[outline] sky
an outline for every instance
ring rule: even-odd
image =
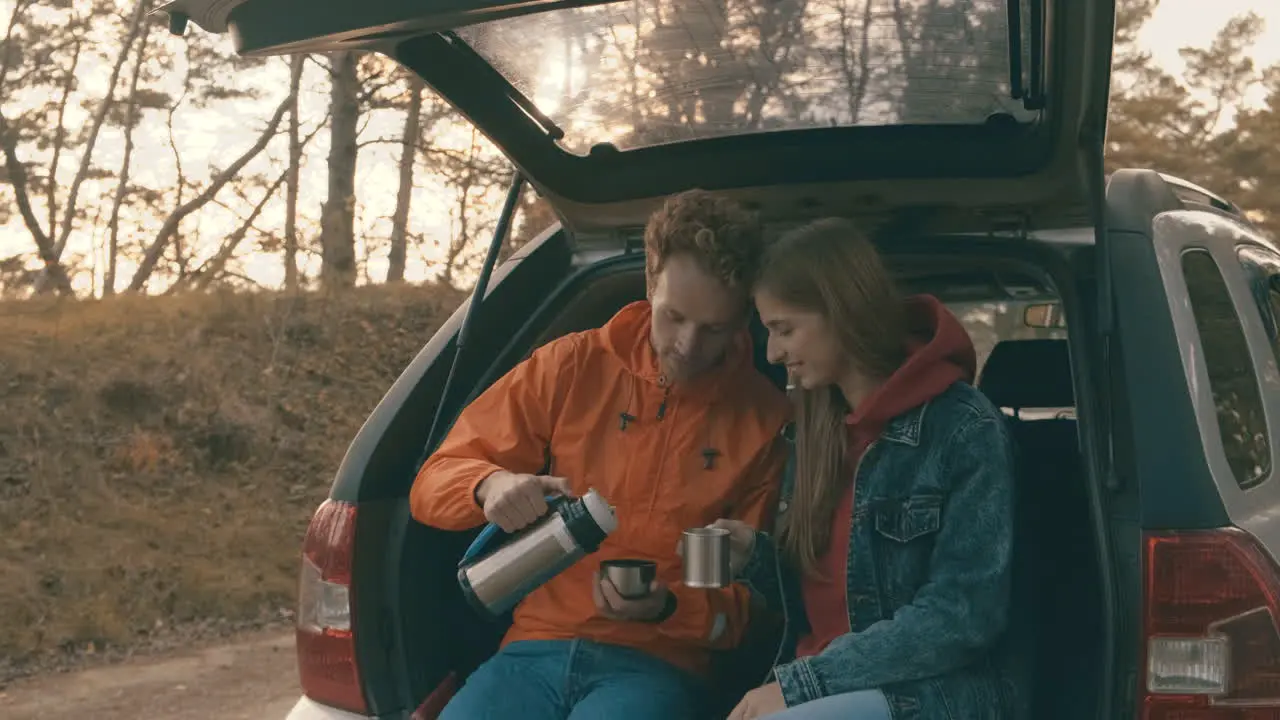
[[[1266,29],[1255,49],[1255,60],[1260,67],[1280,62],[1280,3],[1275,0],[1161,0],[1156,12],[1140,35],[1141,42],[1151,51],[1156,60],[1172,72],[1178,72],[1183,67],[1177,51],[1180,47],[1209,45],[1217,31],[1232,17],[1252,10],[1263,18],[1266,24]]]
[[[1179,74],[1183,66],[1177,51],[1183,46],[1208,46],[1216,32],[1233,16],[1252,10],[1264,18],[1267,27],[1254,52],[1259,67],[1280,62],[1280,0],[1163,0],[1140,36],[1140,42],[1170,73]],[[200,175],[208,165],[226,161],[228,154],[249,145],[266,112],[260,108],[246,109],[246,117],[187,108],[183,122],[178,123],[184,166],[188,174]],[[363,196],[377,198],[379,202],[365,202],[367,216],[358,218],[357,236],[385,237],[388,233],[390,207],[395,195],[397,146],[373,145],[360,152],[357,185]],[[421,181],[414,195],[413,228],[427,237],[448,237],[452,232],[449,208],[454,202],[445,188]],[[137,158],[158,158],[160,162],[135,164],[133,180],[154,186],[171,184],[173,172],[167,137],[138,137]],[[323,147],[328,144],[324,133],[317,137],[304,171],[300,205],[305,220],[314,221],[324,198]],[[303,97],[306,116],[320,117],[328,98],[320,67],[310,67]],[[0,258],[32,249],[29,235],[15,214],[7,228],[0,228]],[[283,273],[277,254],[254,256],[245,266],[247,274],[271,286],[279,282]],[[123,144],[120,134],[104,130],[95,155],[96,165],[116,167]],[[439,248],[424,246],[417,255],[410,249],[408,279],[419,280],[430,275],[430,265],[439,255]],[[190,221],[206,228],[234,226],[235,213],[211,204]],[[383,113],[366,128],[364,138],[394,138],[400,130],[399,113]],[[273,176],[281,159],[282,143],[273,143],[273,149],[251,168]],[[367,257],[367,275],[380,280],[386,270],[385,250]],[[284,88],[268,80],[261,107],[276,104]],[[59,179],[69,182],[79,158],[71,158],[60,168]],[[275,60],[276,66],[263,72],[279,81],[286,77],[284,60]],[[470,141],[468,129],[458,127],[456,147],[466,147]],[[85,86],[98,82],[105,85],[106,68],[98,68],[100,77],[83,77]],[[269,206],[264,218],[282,211],[282,196]],[[153,41],[179,47],[180,38],[156,37]],[[120,285],[126,283],[132,272],[132,266],[121,267]],[[314,274],[318,258],[309,258],[307,271]],[[179,68],[173,68],[171,80],[180,84]],[[237,205],[228,188],[221,197]],[[100,247],[104,239],[100,234],[91,244]],[[0,0],[0,9],[7,10],[11,3]],[[81,249],[82,253],[98,254],[98,249]],[[231,42],[225,35],[214,42]],[[188,33],[204,32],[193,26]]]

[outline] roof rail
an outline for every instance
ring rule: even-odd
[[[1242,218],[1246,217],[1241,209],[1220,196],[1200,186],[1175,176],[1164,173],[1158,173],[1165,182],[1173,187],[1180,200],[1198,204],[1206,205]],[[1188,197],[1186,193],[1192,193],[1201,197]]]

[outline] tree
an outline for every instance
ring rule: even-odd
[[[356,201],[355,178],[358,147],[360,108],[360,79],[358,73],[358,57],[353,51],[338,51],[330,54],[331,88],[330,121],[330,147],[328,157],[328,194],[323,207],[321,231],[322,260],[321,281],[327,287],[346,287],[354,285],[356,278],[354,221]]]
[[[242,169],[263,150],[275,135],[293,99],[287,96],[279,105],[254,144],[247,149],[228,166],[216,175],[209,184],[195,197],[175,209],[164,222],[145,254],[129,285],[130,292],[139,292],[144,289],[168,243],[174,238],[182,221],[188,216],[211,201],[223,187],[233,180]]]
[[[111,105],[120,70],[131,51],[144,22],[147,1],[136,7],[123,31],[123,39],[114,56],[106,94],[94,109],[75,176],[66,192],[61,225],[57,217],[59,183],[56,176],[65,139],[63,123],[91,21],[114,15],[114,7],[100,2],[88,6],[55,4],[65,17],[62,22],[45,23],[26,13],[35,4],[30,0],[15,0],[0,53],[0,98],[18,94],[20,90],[54,86],[62,91],[49,94],[57,105],[39,104],[11,121],[0,107],[0,150],[4,158],[5,174],[22,218],[35,244],[44,269],[36,281],[36,289],[72,294],[70,276],[61,260],[77,214],[80,188],[90,172],[94,145]],[[21,146],[31,144],[39,146],[48,141],[45,124],[50,113],[57,116],[57,125],[52,142],[52,159],[46,176],[31,175],[35,164],[22,160]],[[49,223],[44,227],[36,212],[36,194],[43,188]],[[73,49],[69,67],[56,61],[67,48]]]
[[[891,97],[896,110],[896,122],[905,124],[949,122],[959,119],[979,119],[995,112],[1012,110],[1018,102],[1011,98],[1006,67],[1008,48],[1005,3],[988,0],[948,3],[937,0],[891,0],[893,21],[898,42],[896,50],[901,58],[901,77],[891,84]]]
[[[1220,150],[1239,179],[1238,204],[1251,211],[1251,217],[1269,231],[1274,238],[1280,239],[1280,64],[1267,69],[1263,82],[1268,94],[1262,107],[1243,110],[1237,115],[1235,132],[1220,143]]]
[[[439,281],[453,287],[460,287],[458,273],[483,254],[476,249],[486,247],[496,225],[493,197],[510,186],[512,174],[510,164],[472,127],[469,136],[469,142],[460,152],[436,148],[429,154],[433,165],[454,192],[454,207],[450,213],[451,231],[444,245],[444,256]]]
[[[409,99],[405,119],[399,163],[399,181],[390,242],[388,271],[386,279],[387,283],[402,282],[404,278],[409,228],[409,217],[414,175],[415,163],[420,135],[420,122],[422,113],[424,84],[420,77],[411,71],[406,73]]]
[[[108,221],[109,240],[107,262],[103,285],[103,295],[108,296],[114,294],[119,246],[119,230],[121,209],[128,194],[131,164],[134,148],[134,133],[139,117],[140,106],[139,85],[147,58],[147,51],[152,23],[145,23],[141,33],[141,37],[138,43],[128,93],[125,99],[126,109],[124,123],[125,146],[119,172],[117,186]]]
[[[1176,78],[1148,60],[1135,60],[1131,67],[1132,79],[1122,79],[1121,90],[1112,103],[1108,149],[1112,167],[1152,167],[1188,178],[1227,194],[1236,187],[1233,170],[1217,154],[1225,136],[1233,131],[1225,121],[1226,114],[1238,107],[1259,79],[1250,51],[1261,30],[1261,19],[1251,12],[1228,21],[1208,48],[1184,48],[1179,52],[1187,66],[1182,79]]]
[[[519,204],[516,210],[516,215],[507,239],[499,255],[499,260],[504,261],[521,248],[560,220],[551,205],[537,194],[530,186],[526,185]]]
[[[306,59],[306,55],[296,54],[290,57],[289,151],[286,184],[286,200],[284,236],[284,277],[285,287],[289,292],[298,289],[298,274],[297,257],[299,242],[297,225],[298,213],[298,198],[300,187],[300,172],[302,160],[301,124],[299,96]]]
[[[1156,65],[1149,55],[1136,49],[1136,36],[1157,5],[1156,0],[1135,0],[1122,6],[1117,18],[1115,76],[1108,124],[1106,165],[1109,172],[1122,167],[1151,168],[1182,177],[1224,195],[1251,212],[1271,233],[1277,232],[1277,195],[1280,191],[1274,174],[1280,137],[1277,127],[1277,70],[1260,71],[1253,61],[1252,50],[1264,27],[1261,18],[1251,12],[1232,18],[1222,27],[1208,48],[1184,48],[1179,51],[1187,69],[1178,78]],[[1261,85],[1270,89],[1267,105],[1249,109],[1245,102],[1250,92]]]

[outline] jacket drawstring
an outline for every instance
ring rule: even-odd
[[[721,454],[719,450],[713,446],[713,432],[715,423],[717,419],[718,400],[713,400],[707,411],[707,418],[704,427],[705,432],[703,446],[701,453],[703,460],[703,470],[714,470],[716,458]]]
[[[620,423],[619,428],[621,432],[625,432],[629,424],[637,419],[635,415],[631,413],[633,400],[635,395],[635,384],[637,380],[634,375],[627,373],[628,379],[628,390],[627,399],[623,409],[619,414]]]
[[[702,457],[704,470],[715,470],[716,460],[721,454],[721,450],[713,446],[714,427],[717,420],[718,400],[713,400],[707,411],[707,417],[704,426],[704,441],[699,453]],[[624,433],[631,423],[635,422],[638,418],[634,411],[637,378],[629,373],[627,399],[623,410],[619,412],[619,430]],[[670,395],[670,386],[661,377],[659,382],[663,390],[663,396],[655,415],[655,420],[662,421],[667,412]]]

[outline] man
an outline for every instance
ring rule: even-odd
[[[726,198],[694,190],[670,198],[650,219],[645,232],[647,299],[624,307],[604,327],[559,338],[541,347],[468,406],[441,445],[421,469],[410,494],[413,517],[427,525],[461,531],[489,521],[513,532],[545,514],[547,494],[581,495],[593,487],[615,507],[619,525],[598,549],[527,596],[514,610],[514,622],[497,654],[478,668],[444,710],[442,720],[522,717],[564,720],[693,717],[712,650],[735,647],[747,621],[749,593],[742,585],[713,590],[684,587],[677,544],[684,529],[706,525],[727,514],[758,527],[774,505],[785,449],[776,439],[790,412],[785,396],[754,368],[749,334],[750,288],[762,254],[762,234],[754,216]],[[647,597],[626,601],[599,571],[601,560],[639,557],[657,562],[657,579]]]

